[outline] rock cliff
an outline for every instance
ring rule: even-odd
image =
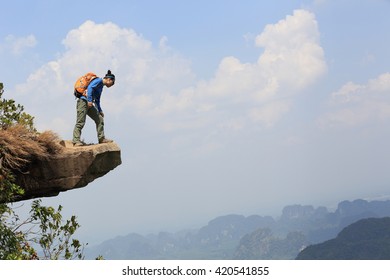
[[[74,147],[70,141],[61,141],[60,143],[63,147],[59,153],[46,159],[35,160],[22,172],[16,173],[16,183],[22,187],[25,191],[25,195],[14,198],[17,201],[40,197],[46,197],[55,196],[62,192],[87,186],[91,182],[100,177],[106,174],[121,164],[120,147],[115,143],[108,143],[104,144],[88,145],[80,147]]]

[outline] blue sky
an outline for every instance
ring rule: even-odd
[[[44,203],[64,206],[65,214],[76,214],[81,225],[80,238],[91,243],[132,232],[171,231],[203,225],[216,216],[234,213],[240,214],[279,215],[283,206],[290,204],[308,204],[332,207],[342,200],[361,198],[373,199],[388,196],[390,179],[390,70],[389,0],[341,1],[320,0],[300,1],[172,1],[15,1],[3,3],[0,21],[0,79],[6,85],[6,98],[12,98],[24,105],[27,112],[35,116],[38,130],[53,130],[64,139],[70,139],[75,121],[75,101],[72,94],[72,87],[76,78],[85,72],[92,71],[102,76],[110,68],[117,77],[115,86],[103,91],[102,106],[105,113],[106,134],[121,146],[123,165],[82,189],[62,193],[58,197],[44,199]],[[87,142],[97,142],[93,123],[89,119],[82,135]]]

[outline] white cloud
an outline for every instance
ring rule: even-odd
[[[37,41],[34,35],[30,34],[30,35],[23,37],[17,37],[13,35],[8,35],[5,39],[5,48],[10,50],[11,53],[15,55],[19,55],[21,54],[27,49],[35,47],[37,45]]]
[[[266,126],[266,127],[270,127],[274,125],[281,117],[284,114],[289,111],[289,110],[291,106],[290,102],[286,101],[276,101],[265,105],[259,108],[255,108],[251,110],[249,114],[251,119],[255,122],[259,122]]]
[[[262,47],[263,51],[256,62],[250,63],[243,63],[237,58],[233,56],[223,58],[213,78],[207,81],[202,81],[192,88],[198,101],[193,103],[198,105],[206,101],[214,104],[213,111],[226,111],[228,115],[220,114],[224,118],[233,119],[246,118],[246,122],[251,122],[255,125],[270,127],[274,126],[284,115],[288,113],[293,105],[292,97],[301,93],[303,89],[312,84],[322,75],[326,72],[326,65],[323,51],[319,43],[319,33],[314,14],[304,10],[296,10],[293,14],[275,24],[267,25],[263,32],[256,37],[256,46]]]
[[[326,114],[319,119],[319,124],[326,127],[333,126],[355,126],[371,122],[389,120],[390,118],[390,73],[384,73],[374,79],[369,80],[366,84],[356,84],[352,82],[348,82],[335,92],[331,94],[331,109],[332,111]]]
[[[337,104],[347,103],[352,102],[356,102],[360,100],[362,92],[364,91],[365,87],[351,82],[349,82],[344,85],[337,91],[333,93],[332,94],[332,103]]]
[[[390,73],[384,73],[377,78],[375,79],[369,80],[368,86],[369,90],[374,92],[381,93],[388,93],[390,90]]]
[[[299,10],[275,24],[268,25],[262,33],[256,37],[256,44],[262,51],[257,60],[251,63],[242,63],[237,57],[229,56],[222,59],[213,77],[208,80],[196,81],[191,69],[190,60],[182,57],[169,47],[167,38],[163,36],[156,47],[132,29],[122,28],[113,23],[98,24],[88,21],[68,33],[63,42],[65,50],[58,58],[46,64],[30,75],[26,83],[18,86],[16,92],[27,102],[26,106],[39,122],[45,123],[44,127],[56,126],[52,130],[58,130],[55,119],[62,118],[72,123],[74,119],[74,111],[73,84],[77,77],[91,70],[101,76],[110,68],[118,79],[113,88],[105,89],[102,98],[102,106],[107,115],[116,115],[123,119],[136,118],[145,120],[156,128],[166,131],[186,129],[230,129],[234,132],[250,125],[272,127],[288,113],[293,105],[292,98],[326,72],[326,67],[322,49],[319,43],[319,33],[314,14],[304,10]],[[61,133],[71,135],[70,127],[66,127]],[[214,142],[213,147],[219,146]]]
[[[256,37],[256,45],[264,48],[264,52],[259,58],[259,63],[264,70],[269,76],[277,78],[279,84],[283,84],[291,93],[313,83],[316,79],[326,71],[326,66],[324,60],[324,54],[319,42],[319,32],[317,23],[313,14],[305,10],[295,10],[293,14],[280,21],[274,25],[267,25],[263,33]]]

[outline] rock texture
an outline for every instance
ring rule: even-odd
[[[108,143],[104,144],[88,145],[80,147],[74,147],[70,141],[61,141],[61,145],[65,147],[62,152],[57,155],[46,160],[38,161],[31,163],[25,172],[17,174],[17,184],[26,190],[23,196],[15,198],[16,201],[40,197],[46,197],[55,196],[62,192],[87,186],[91,182],[100,177],[106,174],[121,164],[120,147],[115,143]]]

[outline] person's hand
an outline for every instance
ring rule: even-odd
[[[102,112],[100,112],[100,114],[104,119],[104,113]]]
[[[88,106],[90,109],[93,105],[93,102],[88,102]]]

